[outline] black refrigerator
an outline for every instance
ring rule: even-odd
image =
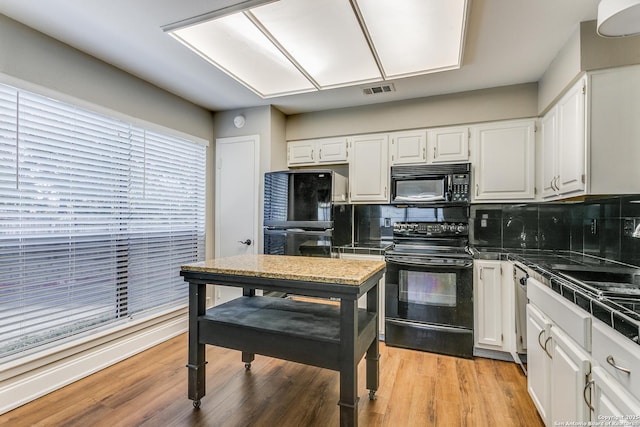
[[[347,204],[347,178],[335,171],[313,169],[315,170],[296,170],[272,172],[265,173],[264,214],[264,254],[331,257],[331,246],[343,245],[351,241],[351,205]]]

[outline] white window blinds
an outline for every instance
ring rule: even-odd
[[[152,131],[41,96],[0,84],[0,359],[135,315],[186,303],[187,285],[179,275],[180,264],[204,259],[205,189],[205,145]]]

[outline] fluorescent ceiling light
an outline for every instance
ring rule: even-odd
[[[280,0],[261,5],[264,1],[241,1],[255,7],[239,11],[214,12],[166,26],[165,31],[217,67],[262,97],[267,98],[351,85],[374,82],[458,68],[461,64],[468,0]]]

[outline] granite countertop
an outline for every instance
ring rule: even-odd
[[[386,264],[382,261],[355,260],[313,257],[252,254],[218,258],[191,264],[182,265],[181,270],[186,271],[203,272],[291,280],[298,280],[314,282],[359,286],[372,276],[385,268]]]

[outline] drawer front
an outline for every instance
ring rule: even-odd
[[[593,347],[592,356],[594,363],[598,365],[617,381],[630,393],[637,399],[640,399],[640,345],[631,341],[599,320],[594,320],[593,325]]]
[[[571,338],[587,351],[591,351],[591,328],[592,318],[590,314],[574,304],[571,303],[537,280],[530,277],[527,281],[527,298],[543,312]]]

